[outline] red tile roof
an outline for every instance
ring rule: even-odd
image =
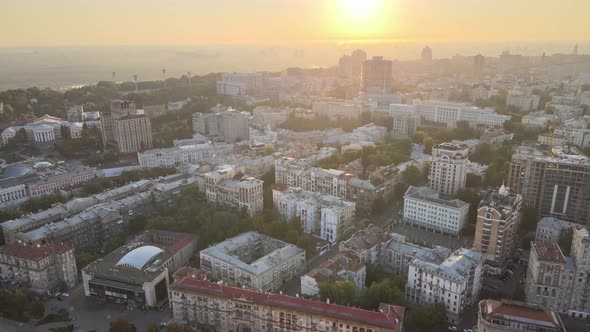
[[[0,248],[0,253],[7,255],[26,259],[30,259],[39,260],[47,257],[53,253],[61,254],[66,252],[72,248],[68,246],[63,244],[50,244],[41,246],[33,245],[28,245],[17,243],[12,243],[4,246]]]
[[[559,246],[555,243],[533,242],[533,249],[537,254],[538,258],[542,260],[561,263],[565,262],[565,258],[562,253]]]
[[[192,278],[188,276],[181,279],[170,285],[170,290],[185,291],[190,293],[203,294],[230,299],[237,298],[245,298],[257,304],[283,308],[305,313],[315,314],[342,320],[353,323],[353,322],[390,329],[394,331],[400,330],[403,321],[405,308],[403,307],[386,304],[381,304],[379,312],[360,309],[304,299],[285,295],[266,293],[238,288],[225,285],[221,285],[207,281]]]
[[[554,329],[557,331],[563,330],[563,325],[558,315],[550,309],[539,307],[525,303],[520,302],[503,300],[504,301],[490,300],[485,300],[480,303],[482,311],[487,321],[497,320],[504,321],[510,321],[524,323],[541,327]]]

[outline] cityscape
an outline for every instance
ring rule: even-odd
[[[0,28],[0,96],[0,331],[107,332],[256,332],[260,331],[425,332],[590,331],[590,39],[590,22],[585,19],[590,3],[576,0],[562,4],[522,1],[539,8],[513,16],[525,5],[501,0],[493,4],[387,1],[383,0],[283,1],[263,0],[113,2],[56,0],[53,6],[36,1],[4,5],[8,16]],[[174,60],[150,61],[135,55],[147,46],[178,51]],[[71,47],[99,50],[107,45],[111,54],[85,64]],[[232,67],[221,61],[206,44],[233,48]],[[16,18],[26,13],[40,18],[23,28]],[[33,46],[36,64],[25,69]],[[259,43],[282,45],[257,50]],[[65,57],[56,65],[53,51]],[[549,23],[562,15],[562,25]],[[478,47],[488,42],[501,48]],[[106,11],[113,15],[98,24]],[[181,51],[196,46],[200,52]]]

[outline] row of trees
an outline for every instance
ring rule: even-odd
[[[358,289],[353,282],[349,280],[337,281],[330,283],[319,283],[320,298],[323,302],[328,300],[332,303],[348,306],[354,306],[369,310],[378,310],[380,303],[385,303],[399,305],[404,305],[405,301],[404,296],[406,281],[402,276],[396,276],[392,278],[387,278],[377,282],[373,282],[370,286]]]
[[[34,318],[39,319],[44,316],[45,309],[43,303],[39,301],[32,301],[24,294],[20,291],[0,290],[0,316],[13,320],[24,322],[28,321],[31,317]]]

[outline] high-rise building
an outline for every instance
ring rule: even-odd
[[[420,125],[421,121],[420,115],[416,111],[412,109],[411,105],[407,105],[411,107],[406,108],[400,107],[390,112],[393,118],[392,136],[395,138],[404,138],[413,136]]]
[[[520,146],[514,149],[508,177],[508,186],[516,192],[522,194],[524,203],[528,206],[537,207],[541,216],[549,216],[586,225],[590,220],[590,159],[573,149],[568,147],[551,147],[548,152],[543,152],[531,147]]]
[[[353,51],[351,55],[343,55],[339,60],[339,74],[344,77],[349,78],[360,75],[361,70],[361,66],[362,62],[366,60],[367,56],[366,52],[360,49],[356,49],[358,50]]]
[[[483,55],[479,54],[478,53],[475,57],[474,55],[474,65],[473,63],[474,71],[474,76],[476,77],[480,77],[482,76],[484,71],[485,59]]]
[[[422,50],[421,54],[421,58],[422,62],[426,63],[430,63],[432,60],[432,50],[429,46],[425,46]]]
[[[503,185],[498,190],[490,191],[480,203],[478,211],[475,236],[473,249],[484,254],[486,258],[487,272],[491,274],[501,274],[509,260],[513,252],[516,241],[516,233],[519,223],[522,200],[521,195],[513,193]]]
[[[121,153],[132,153],[152,148],[152,136],[150,119],[144,114],[142,110],[138,110],[134,101],[122,100],[115,100],[111,102],[111,108],[110,112],[101,114],[101,127],[103,135],[103,144],[106,146],[111,146],[117,149]]]
[[[193,114],[192,119],[193,127],[193,131],[206,136],[212,139],[224,141],[230,143],[249,139],[249,135],[248,116],[238,111],[229,108],[227,111],[212,113],[202,113],[198,112]]]
[[[392,82],[392,61],[388,60],[384,60],[382,56],[374,56],[373,58],[362,62],[361,71],[361,91],[385,94],[391,92]]]
[[[468,157],[468,146],[464,144],[447,143],[436,144],[432,149],[432,155],[430,172],[429,177],[429,187],[444,194],[455,194],[465,187],[467,173]]]

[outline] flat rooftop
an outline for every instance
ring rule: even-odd
[[[498,324],[504,326],[506,322],[522,325],[529,326],[530,330],[535,326],[538,330],[549,331],[566,331],[558,314],[548,308],[532,305],[527,303],[505,300],[500,301],[494,300],[484,300],[480,302],[480,312],[483,319],[492,324]]]
[[[460,209],[470,204],[455,198],[452,196],[437,192],[429,187],[418,187],[410,186],[406,191],[403,198],[411,198],[420,200],[428,202],[434,204],[441,205],[452,208],[456,208]]]
[[[537,255],[540,260],[548,261],[558,263],[565,263],[565,258],[558,244],[553,243],[539,242],[533,242],[531,249],[535,251]]]

